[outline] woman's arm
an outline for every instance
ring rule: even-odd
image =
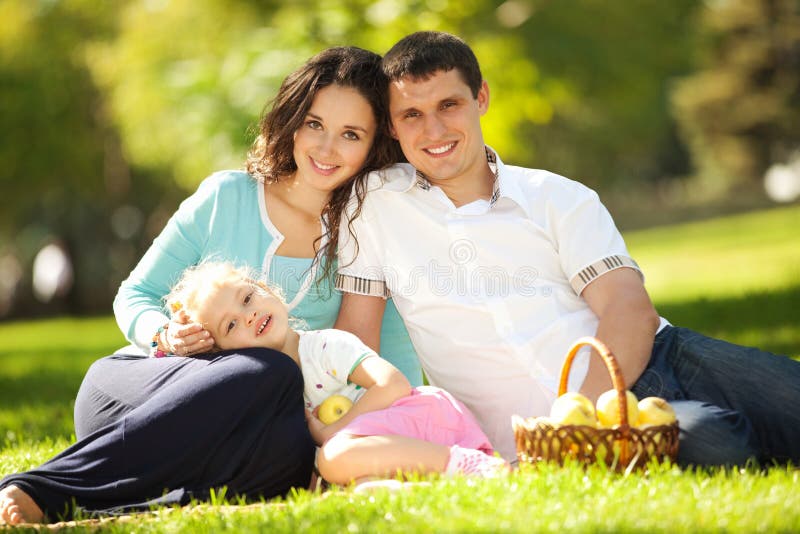
[[[380,357],[371,356],[364,359],[353,371],[349,377],[349,381],[367,389],[361,397],[341,419],[329,425],[325,425],[314,416],[309,418],[309,427],[316,442],[321,445],[331,436],[346,426],[361,414],[386,408],[390,406],[397,400],[410,394],[412,389],[407,378],[396,368],[388,362]]]
[[[114,313],[120,328],[127,339],[147,352],[154,334],[169,321],[162,299],[179,278],[184,269],[200,262],[211,228],[211,218],[218,203],[220,180],[211,178],[205,181],[194,194],[184,200],[126,280],[122,282],[114,301]],[[199,351],[202,347],[202,325],[172,324],[167,332],[171,346],[187,354]],[[178,338],[184,339],[178,344]]]

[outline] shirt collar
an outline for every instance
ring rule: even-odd
[[[488,164],[494,175],[493,191],[489,201],[489,208],[492,208],[500,198],[508,198],[517,204],[530,216],[528,209],[528,203],[526,197],[523,193],[517,180],[514,179],[505,168],[505,165],[494,150],[486,144],[485,149]],[[415,177],[417,182],[411,181],[408,185],[407,190],[415,185],[420,188],[427,191],[431,188],[431,184],[425,175],[416,169]]]
[[[517,173],[507,171],[505,163],[493,152],[497,166],[492,168],[495,172],[496,177],[494,189],[494,193],[492,197],[491,205],[493,205],[501,198],[508,198],[522,208],[528,216],[532,216],[529,210],[529,202],[527,197],[523,192],[520,186],[520,181],[517,177]],[[487,151],[493,150],[487,147]]]
[[[528,213],[528,203],[518,183],[505,169],[505,165],[494,150],[487,145],[485,149],[488,164],[494,175],[493,192],[489,200],[490,208],[501,198],[508,198],[517,204]],[[428,191],[433,186],[425,175],[408,164],[397,164],[382,171],[384,175],[384,189],[400,192],[405,192],[415,187]]]

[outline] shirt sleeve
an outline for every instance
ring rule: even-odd
[[[219,192],[218,181],[211,176],[203,182],[195,193],[183,201],[126,280],[122,282],[114,301],[113,308],[118,325],[127,339],[145,351],[149,350],[152,337],[159,327],[169,321],[163,300],[186,268],[199,262],[208,239]]]
[[[378,355],[368,347],[355,335],[345,331],[330,329],[321,332],[324,336],[322,344],[318,354],[319,360],[327,374],[339,380],[344,384],[349,383],[349,377],[365,358]]]
[[[379,238],[378,234],[379,230],[376,218],[371,213],[372,204],[369,193],[363,201],[361,212],[349,225],[347,221],[351,219],[358,204],[355,196],[351,197],[340,228],[338,258],[338,267],[335,284],[337,289],[343,292],[387,298],[391,295],[385,282],[383,270],[384,266],[383,247],[378,246]]]
[[[623,239],[611,216],[594,191],[573,181],[575,189],[570,196],[574,201],[569,209],[565,210],[555,226],[556,236],[562,268],[567,275],[575,293],[580,295],[587,285],[602,275],[614,270],[625,267],[635,269],[644,278],[638,265],[630,256]]]

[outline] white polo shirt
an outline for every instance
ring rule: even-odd
[[[571,344],[579,337],[595,334],[599,321],[580,294],[587,284],[608,271],[622,267],[639,268],[629,256],[624,241],[596,193],[578,182],[544,171],[504,165],[488,147],[486,153],[496,175],[495,192],[491,200],[479,200],[457,208],[439,187],[433,186],[409,164],[400,164],[372,174],[360,217],[352,223],[358,245],[342,224],[337,288],[346,292],[387,297],[391,296],[406,326],[430,383],[450,391],[473,411],[495,448],[508,460],[515,459],[515,447],[510,421],[511,415],[546,415],[556,395],[561,365]],[[585,378],[588,362],[585,354],[574,361],[570,377],[570,389],[577,389]]]

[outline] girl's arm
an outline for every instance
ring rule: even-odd
[[[366,389],[365,393],[361,397],[341,419],[329,425],[325,425],[314,416],[309,417],[309,427],[316,442],[321,445],[331,436],[343,428],[361,414],[386,408],[397,400],[410,394],[412,388],[406,377],[394,366],[382,358],[378,357],[367,357],[356,367],[348,378],[350,382],[354,383]]]

